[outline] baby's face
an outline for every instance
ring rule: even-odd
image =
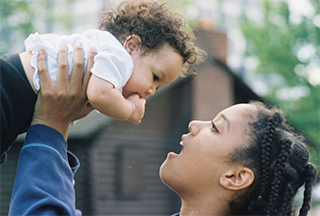
[[[143,56],[141,55],[142,53],[141,49],[134,50],[131,54],[132,60],[133,58],[134,67],[132,75],[123,89],[123,93],[124,97],[134,94],[138,94],[141,98],[145,98],[145,99],[154,94],[157,88],[162,87],[172,82],[177,79],[181,72],[183,65],[183,57],[170,46],[171,45],[165,44],[163,48],[156,52],[150,52]]]

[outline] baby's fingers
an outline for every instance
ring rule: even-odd
[[[139,104],[139,106],[144,107],[146,104],[146,100],[142,98],[140,98],[137,100]]]
[[[145,104],[146,106],[146,100],[142,98],[141,100],[144,106]]]

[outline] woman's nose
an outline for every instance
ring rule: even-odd
[[[200,130],[199,127],[199,121],[191,121],[189,124],[189,130],[191,134],[192,135],[194,136],[198,134]]]
[[[206,127],[210,127],[210,122],[208,121],[202,121],[194,120],[189,123],[189,130],[191,134],[192,135],[194,136],[198,134],[202,129]]]

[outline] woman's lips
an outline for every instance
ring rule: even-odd
[[[177,154],[173,152],[169,152],[168,155],[169,160],[170,159],[178,157],[178,154]]]
[[[168,158],[174,158],[179,156],[179,154],[173,152],[169,152],[168,154]],[[182,140],[180,143],[180,144],[182,147],[181,151],[182,151],[184,147],[183,142]]]

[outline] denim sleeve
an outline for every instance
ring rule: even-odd
[[[10,215],[81,215],[81,212],[75,209],[75,194],[73,182],[74,173],[79,166],[79,161],[73,154],[67,151],[67,144],[62,134],[55,130],[44,125],[33,125],[28,130],[25,142],[20,153],[16,176],[10,204]]]

